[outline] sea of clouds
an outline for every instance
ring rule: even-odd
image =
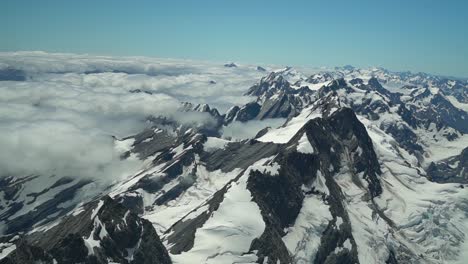
[[[218,63],[138,57],[116,57],[64,54],[53,54],[41,52],[16,52],[14,53],[0,53],[0,70],[4,73],[0,82],[0,175],[56,174],[61,176],[82,177],[90,177],[106,180],[114,180],[132,173],[141,165],[139,160],[120,160],[120,153],[116,151],[113,137],[122,138],[139,132],[147,126],[147,116],[168,116],[182,123],[193,123],[200,124],[212,122],[211,117],[205,113],[182,113],[178,111],[181,102],[207,103],[223,112],[233,105],[241,105],[253,99],[242,95],[248,88],[266,73],[257,71],[255,65],[240,65],[236,68],[224,67],[222,63]],[[13,81],[4,75],[13,73],[25,77],[19,81]],[[233,132],[241,134],[241,127],[235,126]]]

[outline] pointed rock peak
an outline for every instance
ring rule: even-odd
[[[255,96],[259,97],[263,96],[267,98],[270,97],[279,91],[288,91],[292,89],[289,81],[283,77],[283,75],[277,72],[271,72],[270,74],[260,80],[260,82],[251,87],[246,94],[247,95]]]
[[[281,73],[277,72],[271,72],[270,74],[265,77],[262,78],[260,82],[271,82],[269,83],[276,82],[282,82],[286,81]]]
[[[382,86],[377,78],[373,76],[368,80],[366,84],[363,79],[359,78],[355,78],[349,81],[350,84],[360,89],[379,92],[383,94],[387,94],[390,92],[387,90]]]
[[[319,89],[318,92],[319,97],[324,97],[331,93],[336,93],[339,91],[344,91],[346,94],[354,92],[355,90],[349,86],[347,82],[343,78],[339,78],[332,81],[328,84]]]
[[[306,79],[306,82],[314,84],[328,82],[334,79],[334,77],[331,73],[327,72],[321,72],[312,75]]]
[[[368,82],[368,85],[377,89],[381,89],[383,88],[382,86],[376,77],[375,78],[374,76],[370,78]]]
[[[246,122],[253,119],[260,113],[261,105],[255,102],[250,102],[241,108],[237,114],[236,119],[236,121],[245,122]]]
[[[217,109],[216,108],[212,108],[207,104],[193,104],[189,102],[183,102],[182,101],[180,110],[186,112],[197,112],[208,113],[215,117],[220,116],[220,115]]]
[[[266,72],[266,69],[260,66],[258,66],[257,65],[256,70],[262,72]]]
[[[300,80],[304,80],[307,78],[303,74],[299,72],[295,69],[289,66],[286,67],[286,68],[274,71],[277,75],[280,75],[285,79],[291,83],[294,83]]]
[[[359,78],[355,78],[349,81],[350,84],[355,86],[358,87],[362,87],[360,86],[364,85],[364,83],[363,79]]]
[[[188,102],[181,102],[181,108],[184,110],[191,110],[195,107],[194,106],[192,103]]]
[[[238,66],[233,62],[225,64],[224,63],[224,67],[231,68],[237,68]]]
[[[331,82],[326,86],[328,87],[332,87],[336,88],[345,87],[347,86],[347,83],[344,78],[338,78],[340,79],[336,79]]]
[[[311,119],[298,131],[288,144],[299,144],[304,133],[306,133],[310,143],[314,146],[318,153],[330,153],[330,155],[337,155],[336,160],[343,152],[352,150],[353,156],[352,165],[357,173],[363,173],[363,178],[367,181],[371,197],[376,197],[382,193],[382,189],[378,177],[381,173],[380,164],[377,158],[372,141],[368,134],[365,126],[360,122],[355,113],[351,108],[344,107],[335,110],[329,117]],[[330,152],[331,148],[335,149]]]
[[[345,120],[349,120],[352,122],[359,122],[355,113],[351,108],[345,107],[343,107],[338,109],[330,116],[331,121],[332,120],[336,120],[340,119]]]
[[[208,104],[198,104],[195,108],[196,111],[203,112],[209,112],[211,110]]]
[[[240,107],[238,106],[234,106],[227,110],[227,111],[225,115],[224,122],[225,126],[226,125],[229,123],[230,123],[235,120],[236,116],[240,109]]]
[[[427,88],[422,88],[416,89],[413,91],[412,91],[410,95],[412,96],[416,99],[421,99],[426,98],[432,95],[431,91],[430,89],[426,87]]]
[[[343,106],[340,100],[340,97],[335,94],[337,93],[330,93],[322,97],[314,103],[314,105],[311,109],[312,112],[320,113],[323,118],[328,117],[338,109],[342,108]]]
[[[232,114],[237,112],[238,110],[239,112],[240,107],[236,105],[234,106],[233,106],[227,110],[226,115],[228,116]]]

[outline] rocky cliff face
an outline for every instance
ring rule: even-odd
[[[257,101],[240,108],[233,108],[227,115],[228,117],[227,122],[236,121],[246,122],[253,119],[282,118],[289,118],[297,115],[305,105],[311,102],[313,93],[308,87],[295,87],[284,77],[283,72],[273,72],[261,79],[260,82],[251,87],[246,94],[247,95],[257,97]]]
[[[306,199],[315,199],[330,206],[332,215],[319,245],[316,255],[312,255],[310,260],[319,263],[344,260],[357,261],[357,251],[351,232],[349,218],[342,202],[342,195],[333,177],[342,169],[353,171],[356,183],[367,190],[369,200],[383,192],[379,181],[380,167],[370,139],[364,127],[350,109],[341,109],[326,119],[314,119],[305,124],[287,144],[268,144],[252,141],[202,156],[201,162],[205,162],[213,170],[219,169],[228,171],[234,168],[245,168],[200,206],[166,230],[164,237],[170,246],[169,251],[175,255],[190,254],[197,246],[196,234],[222,206],[230,190],[243,181],[247,191],[251,193],[252,201],[259,207],[261,219],[265,226],[263,232],[252,241],[245,254],[251,254],[255,251],[260,263],[292,263],[296,257],[290,254],[283,238],[288,234],[287,229],[295,224],[304,205]],[[228,167],[219,162],[219,157],[233,156]],[[337,253],[337,249],[342,248],[345,241],[347,248]],[[336,228],[336,222],[339,217],[340,228]],[[242,148],[241,152],[234,152],[234,148]],[[308,146],[308,150],[303,152],[303,145]],[[255,169],[257,165],[264,169]],[[348,161],[342,162],[344,156]],[[225,253],[220,252],[217,257]]]
[[[151,223],[139,217],[109,197],[104,197],[98,201],[87,204],[63,218],[41,229],[35,230],[15,241],[16,248],[5,258],[0,261],[2,263],[28,264],[39,263],[149,263],[171,263],[169,256]]]
[[[464,184],[468,183],[468,148],[465,148],[460,155],[457,155],[441,161],[431,163],[427,170],[429,178],[436,182],[446,183],[447,182],[464,183]]]

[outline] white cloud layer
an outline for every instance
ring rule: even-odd
[[[146,117],[163,115],[172,117],[183,123],[208,123],[212,121],[208,115],[202,113],[180,114],[177,110],[180,101],[189,101],[195,103],[207,103],[223,111],[233,105],[245,103],[252,99],[241,95],[264,74],[256,71],[254,66],[240,66],[236,68],[227,68],[220,64],[177,60],[144,58],[140,57],[122,58],[66,54],[51,54],[40,52],[21,52],[19,53],[0,53],[0,70],[14,69],[22,71],[26,76],[26,81],[0,81],[0,171],[2,175],[31,173],[89,177],[112,180],[118,174],[129,173],[140,165],[135,161],[120,161],[119,154],[115,151],[112,136],[123,137],[139,132],[144,128]],[[131,93],[130,90],[138,90],[149,92]]]

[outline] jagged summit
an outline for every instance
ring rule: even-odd
[[[214,117],[219,117],[221,116],[217,109],[216,108],[212,108],[207,104],[193,104],[189,102],[182,102],[181,106],[181,110],[187,112],[194,111],[192,112],[197,112],[208,113]]]

